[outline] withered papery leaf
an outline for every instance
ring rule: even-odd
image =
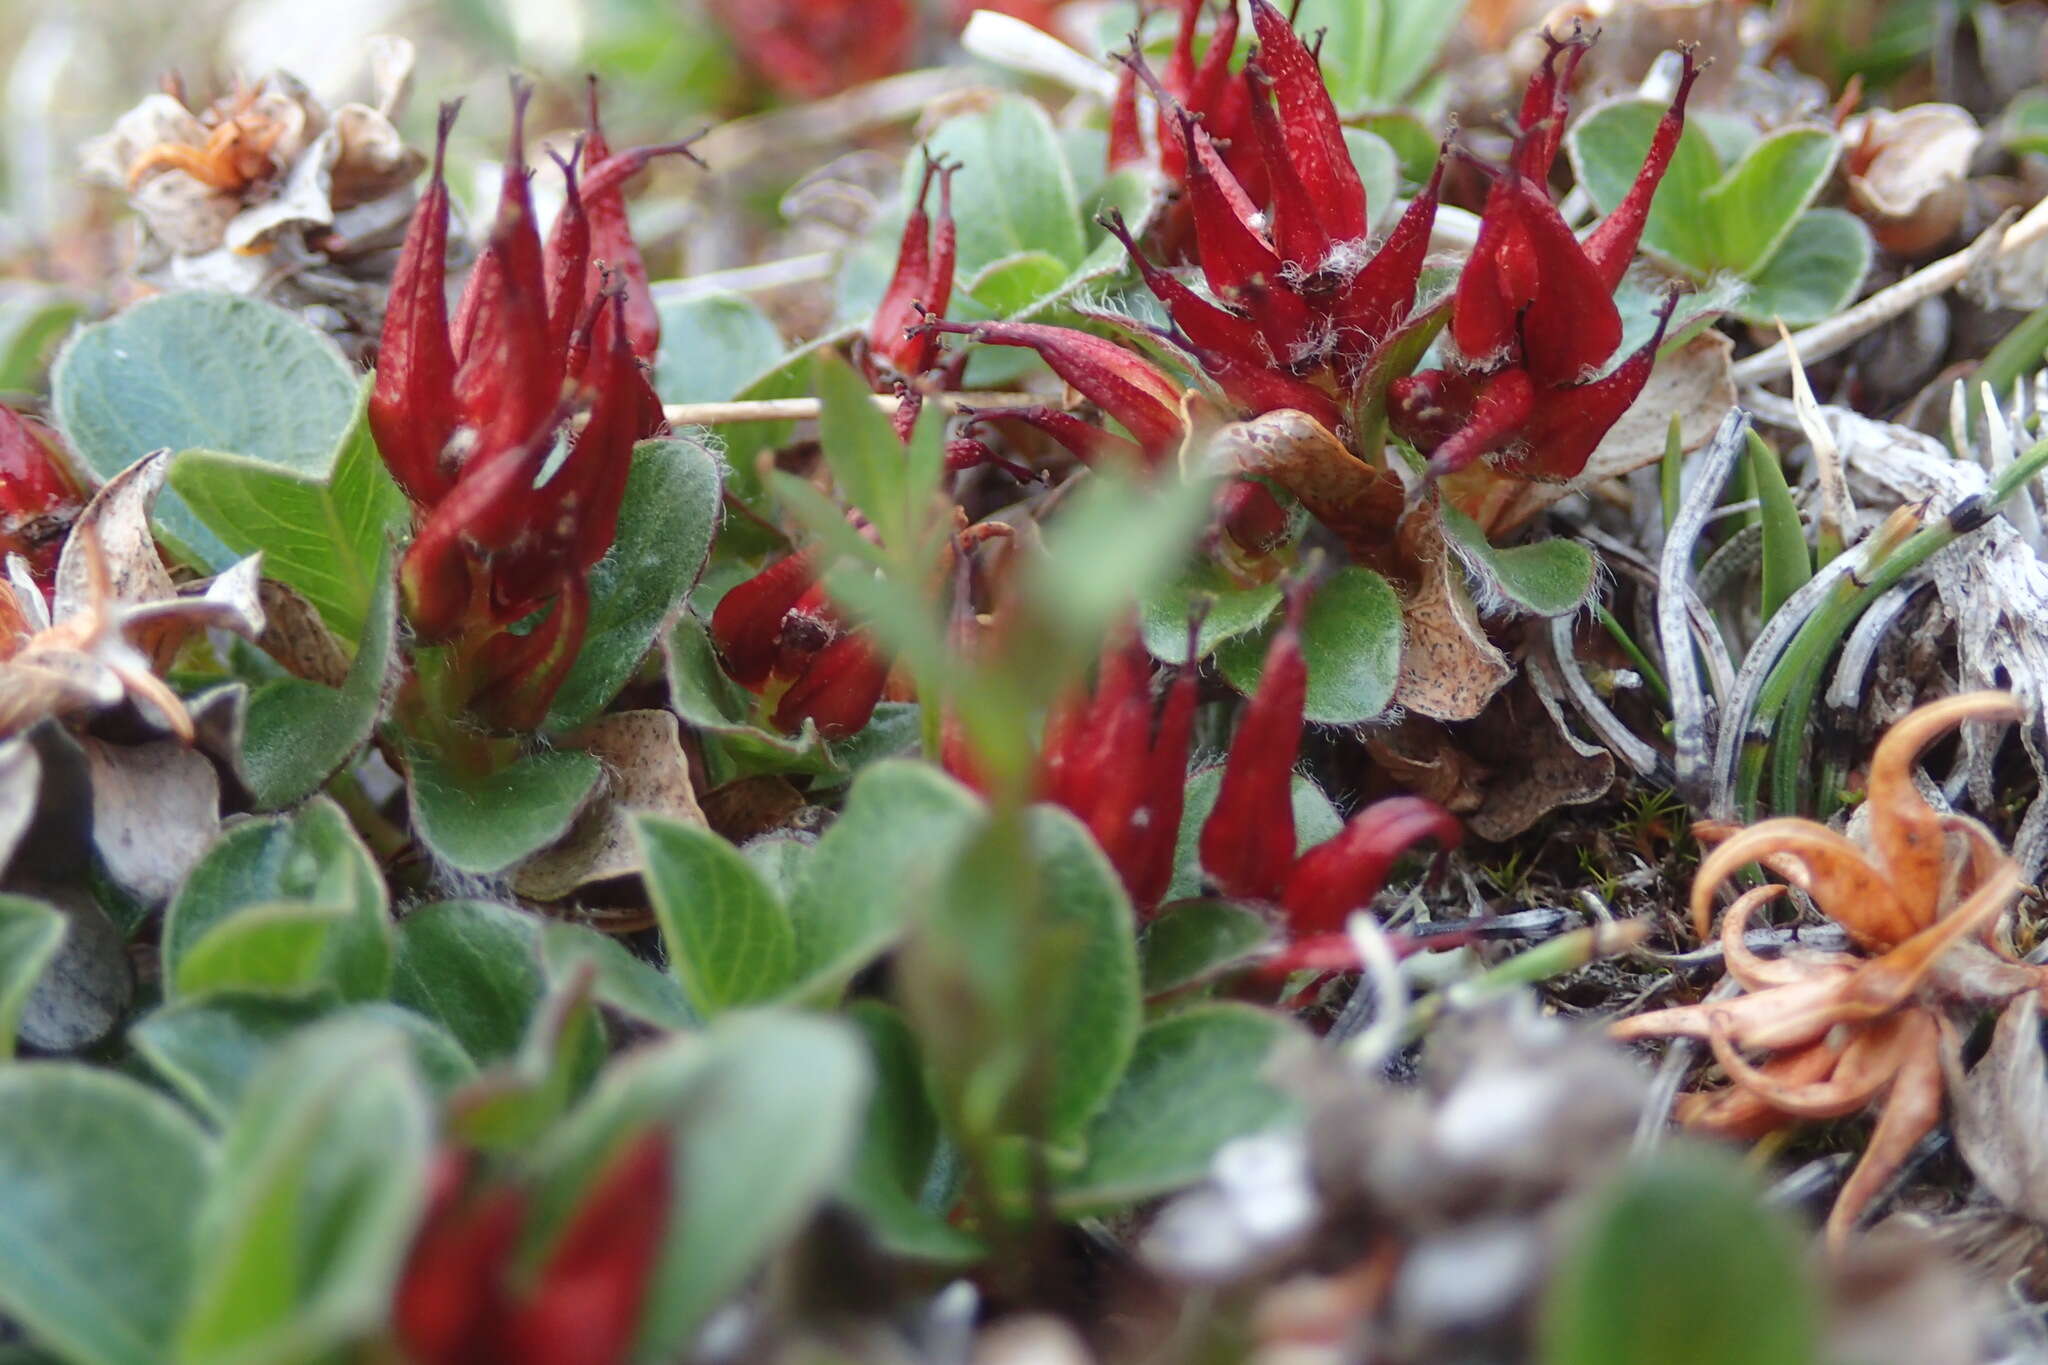
[[[706,824],[693,787],[676,717],[668,711],[642,710],[607,714],[574,733],[568,741],[597,757],[604,764],[608,784],[563,840],[520,865],[514,886],[520,894],[539,900],[560,900],[586,884],[636,872],[641,864],[631,827],[631,814],[645,811],[698,826]]]
[[[1988,1053],[1965,1075],[1956,1043],[1944,1047],[1944,1065],[1954,1106],[1953,1127],[1958,1148],[1983,1189],[2005,1206],[2039,1221],[2048,1221],[2048,1058],[2042,1051],[2039,996],[2030,991],[2014,999],[2000,1015]]]

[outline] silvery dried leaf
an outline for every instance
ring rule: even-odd
[[[170,739],[135,745],[114,745],[88,737],[81,740],[92,779],[94,843],[109,877],[138,900],[151,906],[166,902],[207,847],[220,826],[220,780],[211,760]]]
[[[2037,996],[2029,992],[2010,1003],[1998,1019],[1989,1051],[1965,1076],[1954,1048],[1944,1057],[1954,1109],[1953,1128],[1957,1146],[1984,1191],[2008,1207],[2048,1223],[2048,1059],[2042,1051],[2040,1009]]]

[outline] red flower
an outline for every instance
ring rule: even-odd
[[[1433,473],[1451,474],[1492,453],[1505,452],[1517,474],[1564,480],[1578,473],[1606,433],[1641,393],[1676,300],[1668,300],[1652,339],[1603,378],[1584,380],[1610,362],[1622,339],[1622,321],[1611,296],[1634,255],[1654,194],[1681,135],[1685,103],[1699,71],[1688,50],[1678,90],[1628,195],[1583,241],[1575,237],[1550,198],[1546,181],[1562,140],[1566,87],[1590,39],[1562,41],[1546,37],[1551,49],[1524,93],[1521,133],[1507,165],[1491,169],[1495,179],[1484,209],[1477,243],[1456,287],[1449,332],[1462,360],[1456,366],[1397,379],[1390,392],[1390,415],[1397,432],[1430,455]]]
[[[519,1276],[516,1260],[529,1209],[525,1192],[512,1186],[477,1187],[476,1157],[465,1151],[446,1152],[438,1165],[426,1215],[394,1293],[393,1330],[400,1345],[417,1365],[610,1365],[627,1360],[659,1255],[672,1201],[669,1141],[657,1130],[624,1146],[597,1177],[530,1281]]]
[[[1105,646],[1093,695],[1076,692],[1057,705],[1047,720],[1039,764],[1038,797],[1066,807],[1086,825],[1119,874],[1140,916],[1150,915],[1164,895],[1172,877],[1174,853],[1181,817],[1196,698],[1195,670],[1181,668],[1167,688],[1163,704],[1154,704],[1150,657],[1134,632]]]
[[[872,384],[895,379],[913,379],[932,369],[939,349],[935,334],[913,328],[928,318],[942,317],[951,299],[957,256],[957,233],[952,213],[951,184],[960,164],[942,162],[927,153],[918,195],[904,224],[895,271],[864,337],[862,361]],[[927,217],[926,205],[934,179],[940,187],[937,220]]]
[[[1162,151],[1171,150],[1166,169],[1184,184],[1184,203],[1207,296],[1147,258],[1119,216],[1105,218],[1173,322],[1165,337],[1186,352],[1242,416],[1293,408],[1335,431],[1344,423],[1348,403],[1384,341],[1412,310],[1436,211],[1439,178],[1435,175],[1376,250],[1369,250],[1366,195],[1314,57],[1271,3],[1254,0],[1251,12],[1261,43],[1259,59],[1233,78],[1227,66],[1235,30],[1235,7],[1228,8],[1199,67],[1192,52],[1200,0],[1189,0],[1166,72],[1157,78],[1134,52],[1125,61],[1132,82],[1111,113],[1119,157],[1131,155],[1137,81],[1151,84],[1160,105]],[[1127,350],[1088,334],[1030,324],[951,324],[932,327],[989,343],[1035,348],[1061,377],[1129,431],[1152,462],[1177,449],[1185,433],[1176,384],[1162,370]],[[1087,439],[1021,413],[1011,420],[1038,421],[1084,460],[1097,456]]]
[[[1291,779],[1298,755],[1307,682],[1299,632],[1307,598],[1299,588],[1290,596],[1289,618],[1270,645],[1258,690],[1247,706],[1227,758],[1217,800],[1200,833],[1200,858],[1206,876],[1225,896],[1277,905],[1296,945],[1316,942],[1341,930],[1349,913],[1370,903],[1397,857],[1422,839],[1432,837],[1442,846],[1455,847],[1462,834],[1455,816],[1417,797],[1390,797],[1359,810],[1338,834],[1297,856]]]
[[[813,99],[908,69],[919,38],[919,10],[912,0],[712,0],[711,13],[749,64],[779,92],[797,100]]]
[[[369,411],[370,426],[392,474],[415,504],[421,526],[400,568],[407,616],[422,641],[465,639],[476,665],[469,690],[482,714],[512,729],[536,725],[581,646],[587,615],[586,575],[612,544],[634,442],[660,430],[662,414],[636,347],[656,344],[652,307],[623,216],[619,187],[654,156],[688,151],[681,143],[608,154],[595,123],[582,145],[581,184],[574,158],[559,162],[568,186],[568,201],[544,248],[534,218],[523,147],[523,120],[530,89],[514,82],[512,134],[495,223],[450,323],[444,301],[448,200],[442,158],[456,106],[443,107],[432,179],[414,215],[395,276]],[[540,483],[569,417],[587,416],[559,467]],[[546,608],[549,615],[524,636],[504,634],[506,627]]]
[[[61,442],[54,432],[0,404],[0,561],[11,555],[23,556],[37,580],[46,585],[52,576],[68,530],[85,505],[86,495],[63,453]]]
[[[728,673],[737,683],[776,703],[770,719],[778,729],[794,732],[810,719],[823,737],[839,738],[864,728],[885,689],[890,665],[865,635],[846,624],[819,584],[817,552],[808,549],[788,556],[728,591],[714,611],[709,632]]]

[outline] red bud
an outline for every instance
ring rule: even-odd
[[[1023,347],[1037,351],[1055,373],[1123,425],[1155,461],[1177,447],[1184,434],[1178,386],[1158,367],[1109,340],[1075,330],[1038,324],[994,322],[969,324],[935,321],[923,325],[937,332],[966,335],[982,343]]]
[[[1548,48],[1545,56],[1527,85],[1517,124],[1523,136],[1516,150],[1515,167],[1522,175],[1540,183],[1547,181],[1563,138],[1568,112],[1568,91],[1579,64],[1592,42],[1575,31],[1569,40],[1558,40],[1545,29],[1540,35]],[[1560,70],[1559,57],[1564,59]]]
[[[442,463],[443,452],[456,427],[455,368],[445,296],[446,246],[450,203],[444,177],[445,147],[459,107],[459,100],[441,106],[432,177],[415,210],[393,277],[378,352],[376,375],[367,413],[372,435],[394,479],[416,504],[430,506],[446,494],[453,479]]]
[[[957,254],[957,231],[951,212],[951,179],[960,167],[937,160],[928,153],[916,201],[906,219],[894,274],[873,316],[866,342],[870,358],[897,374],[910,379],[930,369],[936,359],[937,341],[932,333],[905,334],[924,317],[942,317],[949,303]],[[926,205],[934,179],[940,185],[940,204],[936,228],[927,216]]]
[[[1413,308],[1421,273],[1427,257],[1444,166],[1442,151],[1428,184],[1403,213],[1379,250],[1341,287],[1331,313],[1337,328],[1336,347],[1340,379],[1347,389],[1366,372],[1383,341],[1404,322]]]
[[[889,663],[861,633],[842,630],[835,640],[816,652],[777,704],[772,719],[778,730],[797,731],[805,720],[814,721],[820,734],[829,739],[852,735],[866,726],[888,683]]]
[[[550,704],[578,657],[586,634],[590,603],[587,581],[578,574],[562,584],[544,620],[524,637],[505,631],[493,636],[478,654],[479,689],[470,704],[473,710],[502,731],[529,731],[539,728],[546,718]]]
[[[1219,492],[1216,499],[1218,517],[1224,532],[1239,548],[1249,555],[1260,556],[1270,553],[1285,540],[1289,526],[1288,514],[1268,488],[1257,480],[1242,479],[1229,482]]]
[[[552,228],[544,253],[546,305],[550,350],[553,363],[558,369],[565,367],[571,338],[582,318],[590,254],[590,227],[579,190],[576,165],[580,147],[566,160],[550,154],[561,170],[565,184],[566,200]]]
[[[601,261],[625,290],[623,316],[629,343],[639,359],[652,363],[659,347],[659,316],[652,298],[647,269],[631,231],[623,194],[624,183],[657,156],[680,155],[696,160],[689,139],[612,154],[599,119],[597,80],[593,75],[588,84],[588,122],[583,149],[584,180],[582,193],[591,233],[592,276],[585,288],[591,293],[604,285],[594,272]]]
[[[1120,69],[1111,108],[1106,168],[1112,173],[1127,166],[1142,164],[1147,158],[1140,120],[1134,72],[1127,66]]]
[[[53,575],[67,532],[88,500],[64,457],[56,433],[0,404],[0,561],[8,554],[22,554],[40,580]]]
[[[1505,351],[1516,353],[1539,387],[1555,387],[1572,383],[1610,357],[1621,338],[1621,324],[1610,291],[1541,186],[1508,168],[1489,192],[1478,241],[1457,285],[1451,332],[1461,352],[1475,362],[1488,362]]]
[[[1537,393],[1527,371],[1512,367],[1482,379],[1465,424],[1431,453],[1430,472],[1439,475],[1454,473],[1501,446],[1516,435],[1532,411]]]
[[[394,1292],[393,1333],[409,1358],[421,1365],[476,1365],[506,1307],[504,1279],[525,1215],[524,1201],[516,1191],[498,1188],[473,1197],[468,1189],[474,1160],[465,1152],[448,1152],[438,1158],[427,1209]]]
[[[1271,75],[1290,159],[1317,205],[1322,223],[1333,241],[1361,239],[1367,234],[1368,218],[1364,188],[1344,139],[1341,121],[1326,88],[1316,60],[1294,32],[1286,17],[1266,0],[1251,0],[1252,17],[1261,47],[1260,62]]]

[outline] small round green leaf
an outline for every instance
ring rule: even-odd
[[[1349,567],[1339,570],[1318,588],[1309,604],[1302,632],[1302,651],[1309,675],[1304,715],[1310,721],[1327,724],[1361,723],[1382,714],[1391,699],[1398,674],[1402,624],[1400,599],[1384,578],[1369,569]],[[1227,681],[1248,695],[1256,691],[1275,620],[1266,631],[1229,640],[1216,650],[1216,658]]]
[[[296,317],[267,303],[228,293],[184,290],[144,301],[77,333],[59,356],[53,376],[53,408],[70,447],[100,478],[109,478],[155,448],[202,449],[247,456],[315,479],[323,478],[356,409],[359,381],[334,343]],[[157,504],[156,519],[166,532],[212,568],[222,568],[233,558],[175,494],[167,493]]]

